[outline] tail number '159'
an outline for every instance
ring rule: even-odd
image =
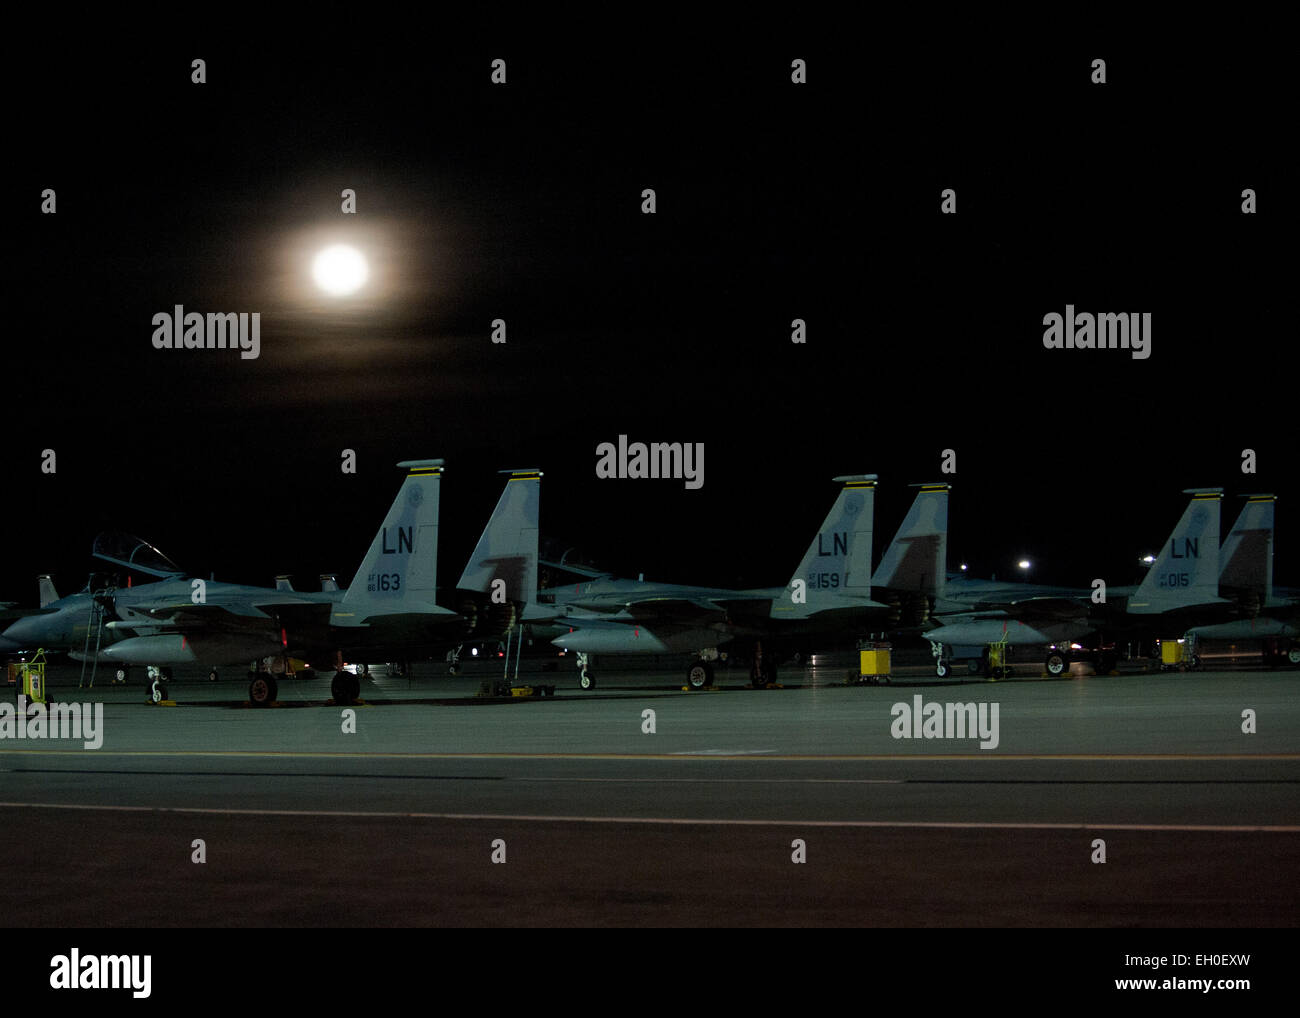
[[[821,589],[838,588],[840,584],[840,574],[836,573],[812,573],[809,578],[809,587],[815,589]]]

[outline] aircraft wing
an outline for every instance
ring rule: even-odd
[[[1000,605],[975,605],[974,610],[978,612],[986,608],[993,609],[1003,617],[1022,619],[1031,618],[1066,621],[1089,617],[1092,602],[1086,597],[1037,596],[1016,600]]]
[[[160,625],[186,632],[205,633],[265,632],[269,624],[290,627],[329,626],[331,603],[292,600],[257,603],[249,600],[226,603],[196,603],[182,602],[150,606],[136,605],[133,610],[146,613]],[[118,624],[124,628],[135,628],[129,619]]]
[[[936,620],[953,617],[979,621],[1006,620],[1053,622],[1085,621],[1090,615],[1091,601],[1086,598],[1045,597],[1028,598],[1004,603],[990,602],[978,603],[957,610],[936,612],[934,616]]]
[[[727,609],[710,598],[686,598],[666,596],[631,600],[620,607],[632,619],[638,621],[659,620],[669,622],[698,623],[726,621]]]

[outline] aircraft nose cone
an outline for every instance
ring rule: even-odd
[[[0,651],[9,652],[26,649],[35,649],[38,644],[35,638],[40,634],[31,632],[33,628],[29,619],[19,619],[11,624],[0,636]]]

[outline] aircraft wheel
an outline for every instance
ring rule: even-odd
[[[579,680],[579,684],[582,689],[588,690],[594,687],[594,676],[589,672],[584,670],[580,673]]]
[[[165,690],[159,679],[154,679],[150,681],[148,689],[148,698],[151,703],[160,703],[165,697]]]
[[[1293,644],[1288,650],[1286,655],[1288,662],[1292,665],[1300,665],[1300,644]]]
[[[275,677],[270,672],[258,672],[254,676],[249,686],[249,700],[255,707],[265,707],[274,702],[278,691]]]
[[[975,675],[980,672],[982,665],[982,661],[975,659],[973,659],[968,662],[968,673],[971,675]]]
[[[950,674],[951,668],[948,662],[941,659],[936,661],[936,673],[937,677],[944,678]]]
[[[125,666],[121,666],[116,669],[114,679],[114,683],[119,684],[126,684],[129,677],[129,667]]]
[[[360,698],[360,679],[355,675],[345,673],[347,682],[347,690],[351,701],[354,702]]]
[[[356,670],[355,674],[358,676],[367,676],[369,672],[367,664],[362,663],[356,665]]]
[[[1054,651],[1047,656],[1044,666],[1049,675],[1054,677],[1058,677],[1068,671],[1069,665],[1068,659],[1064,654]]]
[[[712,669],[706,662],[697,661],[688,668],[687,675],[687,683],[691,688],[698,689],[712,685],[713,677]]]
[[[218,681],[218,673],[216,669],[211,669],[208,676],[209,681],[214,682]]]

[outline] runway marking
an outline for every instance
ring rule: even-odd
[[[549,823],[738,826],[764,827],[1000,830],[1094,830],[1155,832],[1259,833],[1300,833],[1300,825],[1141,824],[1062,822],[856,821],[846,820],[796,820],[709,818],[612,817],[572,815],[474,814],[392,811],[333,811],[131,806],[121,805],[0,802],[0,808],[26,808],[63,810],[249,816],[396,819]]]
[[[1247,760],[1300,761],[1300,753],[1112,754],[1085,753],[1040,754],[957,753],[945,754],[803,754],[725,756],[675,753],[657,754],[509,752],[307,752],[272,750],[240,750],[218,751],[192,750],[107,750],[15,749],[3,748],[0,755],[26,755],[96,757],[210,757],[214,758],[265,757],[320,759],[416,759],[571,760],[688,761],[708,760],[873,762],[981,760],[990,761],[1220,761]]]

